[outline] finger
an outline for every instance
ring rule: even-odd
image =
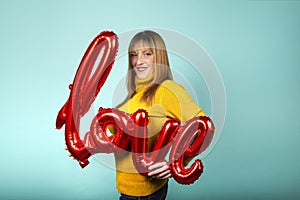
[[[68,147],[66,145],[64,149],[67,150],[68,150]]]
[[[165,170],[167,171],[164,171],[160,173],[153,176],[153,177],[157,178],[162,179],[169,176],[170,174],[170,170]]]
[[[159,177],[157,178],[160,179],[164,179],[171,178],[172,177],[171,173],[166,174],[165,176]]]
[[[148,167],[150,168],[147,169],[152,170],[163,167],[164,166],[168,164],[165,162],[159,162],[157,163],[156,163]]]
[[[169,166],[167,165],[165,165],[161,167],[149,172],[148,175],[149,176],[155,176],[166,171],[167,170],[169,170]]]
[[[72,158],[74,160],[76,159],[70,154],[68,156]]]
[[[164,179],[171,178],[172,177],[171,173],[169,174],[168,174],[165,176],[160,178],[160,179]]]
[[[149,172],[148,175],[149,176],[155,176],[165,171],[166,170],[168,169],[165,167],[161,167],[163,168],[159,168],[155,170]]]

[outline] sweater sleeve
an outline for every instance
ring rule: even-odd
[[[164,107],[166,115],[169,117],[177,119],[184,123],[190,119],[197,116],[205,116],[205,114],[201,108],[195,103],[191,97],[184,88],[180,85],[172,81],[166,81],[162,84],[161,105]],[[184,164],[185,166],[194,158],[192,157],[185,157],[184,160]]]
[[[172,81],[169,80],[162,83],[161,95],[160,102],[162,106],[163,106],[165,110],[165,114],[169,117],[177,119],[185,123],[187,121],[192,118],[196,116],[205,116],[205,114],[202,110],[194,101],[184,88],[180,85]]]

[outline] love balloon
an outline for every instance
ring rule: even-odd
[[[56,121],[56,128],[59,129],[65,124],[65,139],[68,150],[71,154],[79,163],[83,167],[89,164],[88,158],[92,155],[98,153],[113,153],[117,154],[126,151],[131,151],[134,165],[139,173],[146,176],[149,172],[148,167],[154,163],[163,161],[170,150],[169,165],[173,177],[178,183],[185,184],[190,184],[199,178],[203,171],[203,166],[201,160],[196,160],[189,168],[185,168],[184,163],[184,159],[196,157],[207,148],[212,140],[215,128],[212,120],[208,117],[201,116],[192,118],[181,127],[179,120],[171,119],[165,122],[152,149],[148,153],[148,134],[147,130],[148,120],[148,113],[141,109],[132,114],[130,114],[111,108],[100,108],[97,114],[94,118],[91,124],[90,131],[86,133],[83,142],[79,135],[80,119],[87,113],[107,78],[115,61],[118,49],[118,38],[113,32],[105,31],[99,34],[90,44],[85,53],[77,70],[73,83],[69,86],[70,90],[69,98],[59,112]],[[104,52],[93,74],[92,71],[100,52]],[[115,133],[111,136],[106,135],[106,129],[113,126]]]

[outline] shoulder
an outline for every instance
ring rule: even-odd
[[[179,84],[172,80],[164,80],[166,81],[162,82],[161,87],[164,88],[172,90],[181,89],[183,89],[183,86]]]
[[[181,97],[182,96],[186,96],[186,92],[183,86],[172,80],[164,80],[166,81],[162,82],[157,91],[157,94],[158,96],[163,98],[164,99],[166,97],[176,98],[177,99]]]
[[[180,93],[185,92],[185,90],[183,86],[176,82],[172,80],[164,80],[166,81],[162,82],[159,88],[160,91],[161,89],[161,92],[171,92],[177,94],[175,93]]]

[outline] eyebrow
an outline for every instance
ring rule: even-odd
[[[152,52],[153,51],[149,48],[145,48],[147,49],[142,49],[142,53],[144,53],[148,51]],[[133,49],[135,50],[132,50],[128,53],[135,53],[138,52],[136,51],[140,49]]]

